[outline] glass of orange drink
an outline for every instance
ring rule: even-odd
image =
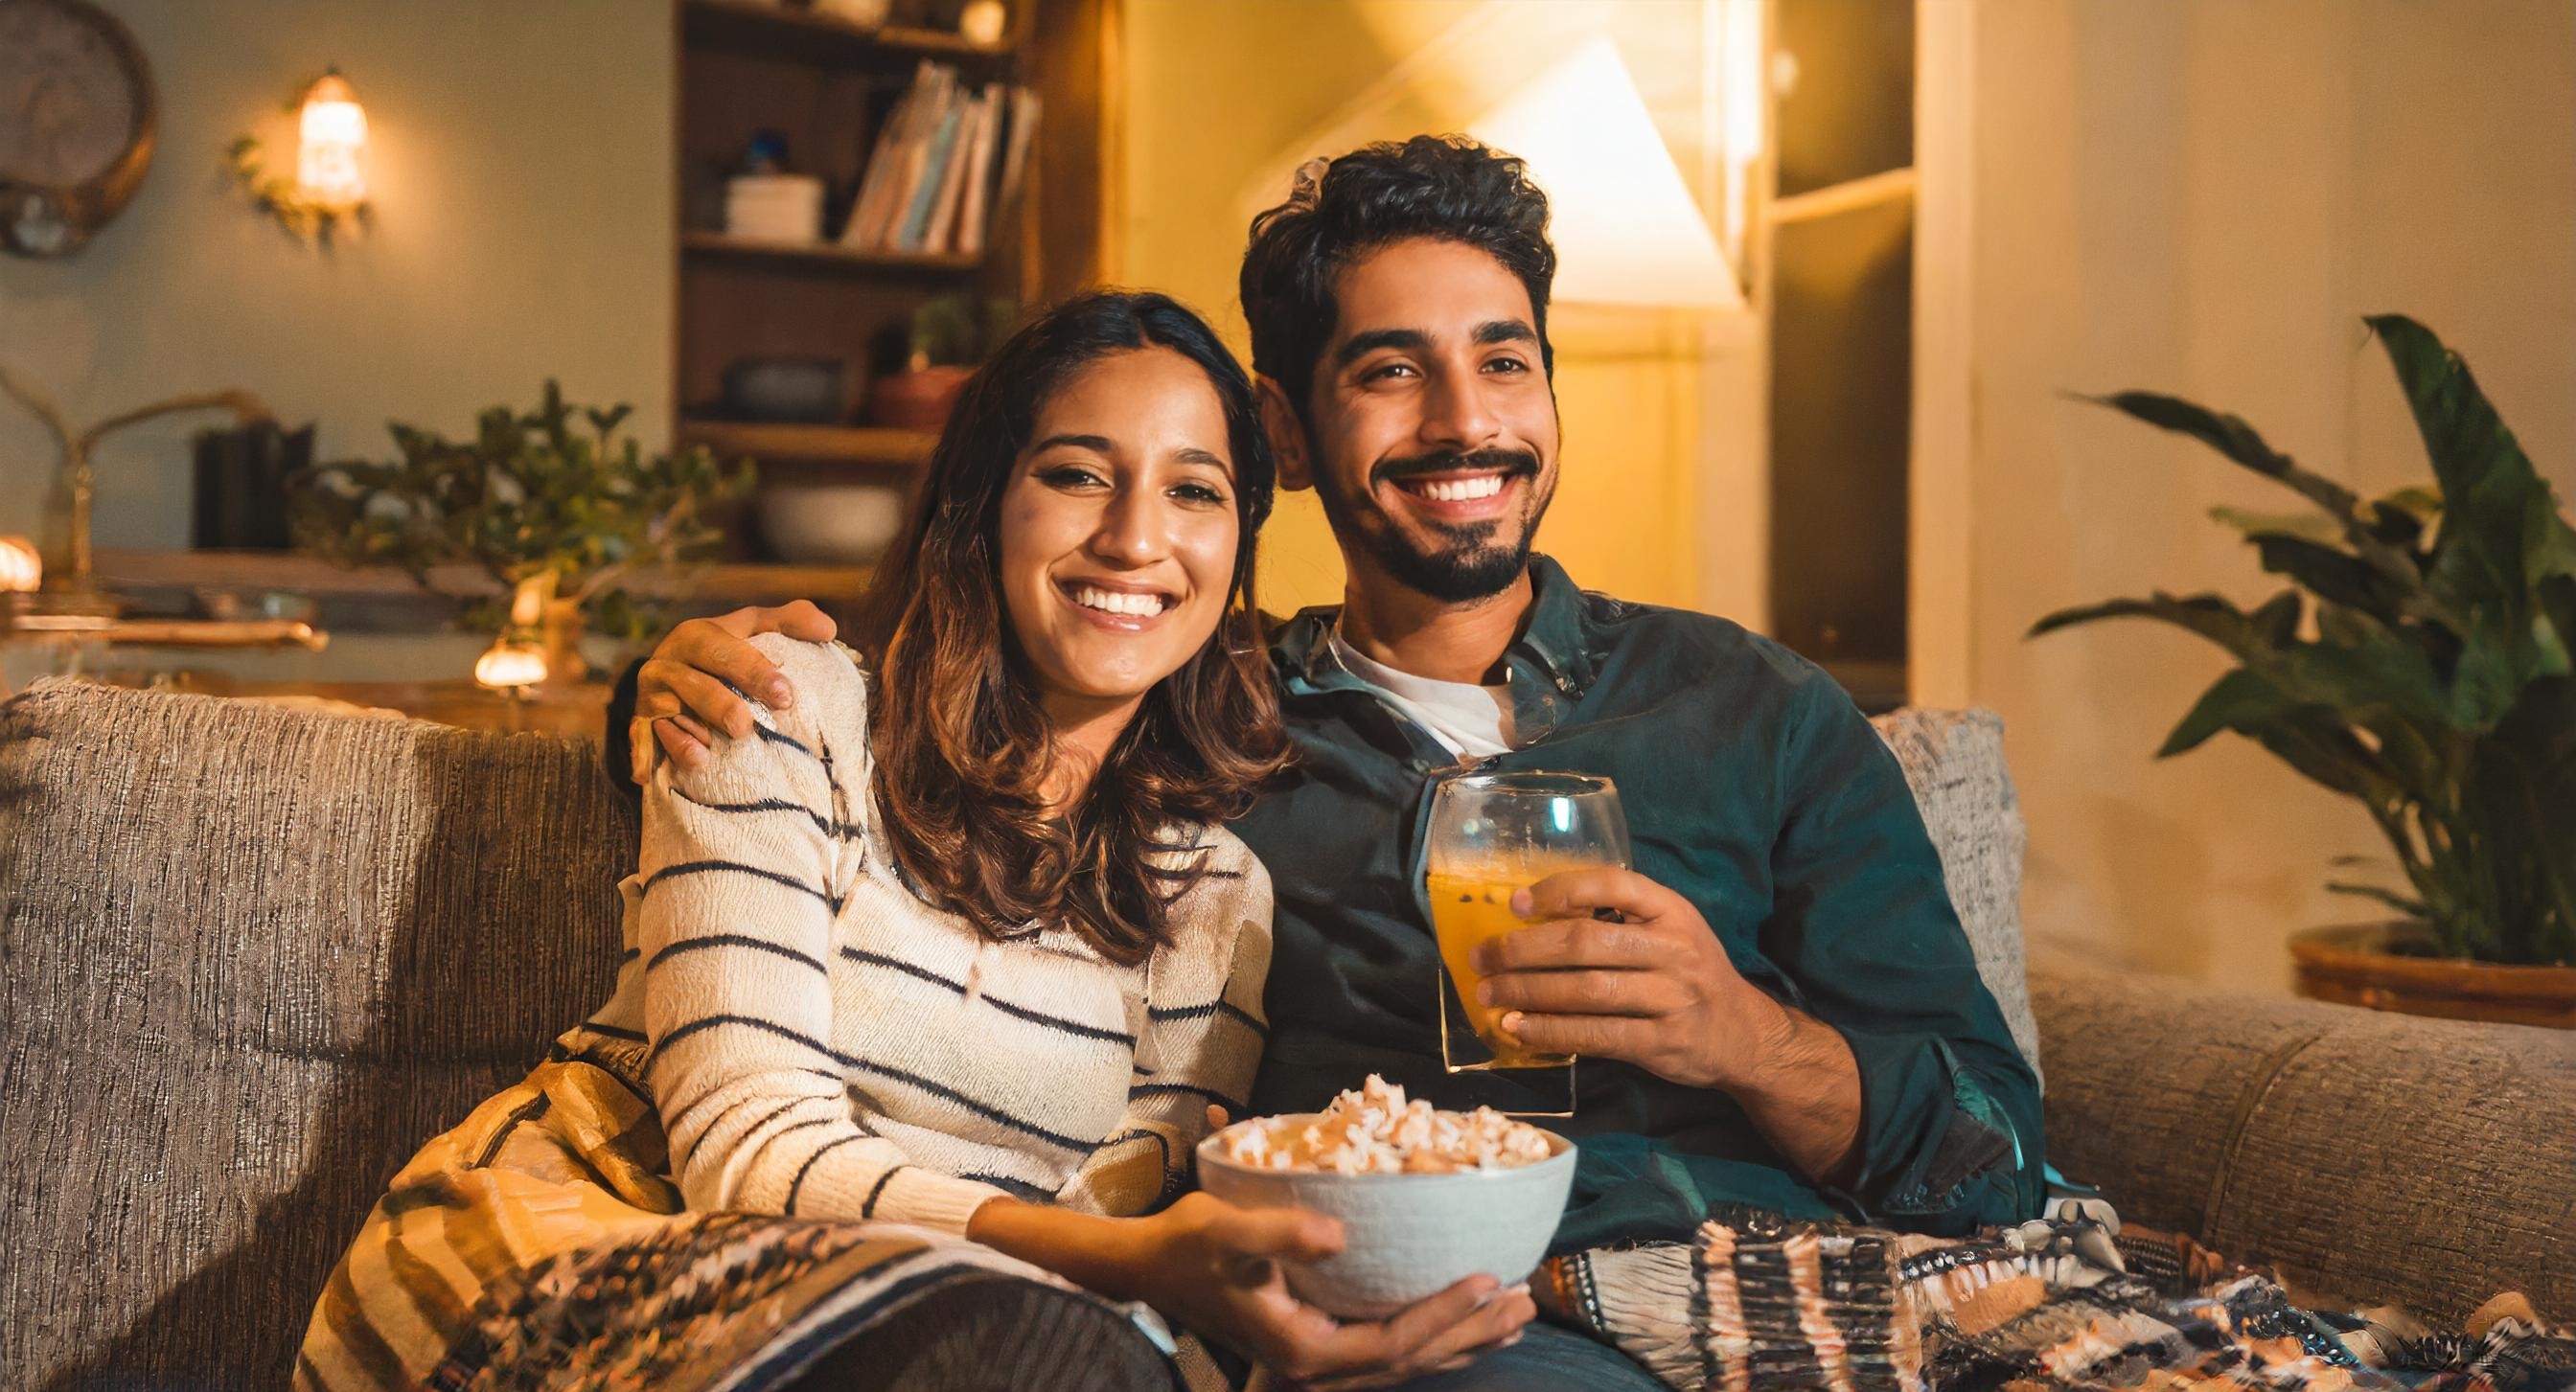
[[[1476,947],[1530,925],[1509,907],[1514,892],[1560,872],[1592,868],[1629,868],[1630,849],[1626,822],[1614,783],[1606,777],[1554,772],[1516,772],[1459,776],[1442,783],[1435,792],[1428,834],[1426,888],[1432,924],[1445,969],[1437,982],[1444,1064],[1450,1073],[1502,1069],[1572,1069],[1574,1056],[1531,1050],[1499,1029],[1501,1010],[1476,1000],[1482,978],[1471,959]],[[1473,1034],[1463,1039],[1452,1026],[1453,1002]]]

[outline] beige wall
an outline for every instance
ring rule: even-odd
[[[1921,567],[1962,583],[1916,615],[1936,700],[1971,699],[2002,711],[2032,833],[2024,913],[2033,933],[2075,939],[2130,961],[2258,988],[2286,988],[2285,933],[2298,926],[2369,916],[2369,907],[2322,891],[2330,857],[2379,851],[2367,818],[2231,736],[2175,762],[2148,756],[2223,661],[2192,638],[2143,625],[2112,625],[2025,643],[2021,633],[2051,607],[2158,587],[2258,598],[2279,588],[2204,511],[2218,502],[2281,509],[2286,497],[2213,457],[2063,394],[2151,386],[2236,411],[2308,465],[2375,492],[2422,476],[2421,454],[2380,354],[2362,341],[2358,315],[2394,309],[2424,320],[2461,350],[2564,497],[2576,487],[2576,8],[2557,0],[2280,0],[2134,4],[2079,0],[1964,0],[1966,42],[1926,76],[1926,162],[1938,157],[1941,102],[1965,89],[1965,260],[1925,266],[1927,303],[1965,308],[1926,332],[1953,357],[1927,366],[1926,385],[1954,384],[1967,400],[1927,402],[1937,420],[1961,421],[1962,451],[1921,453],[1925,490],[1965,490],[1965,521]],[[1926,215],[1937,224],[1950,206],[1927,186]]]
[[[1370,140],[1458,128],[1588,36],[1610,35],[1687,179],[1706,181],[1702,59],[1708,6],[1690,0],[1124,0],[1124,221],[1113,241],[1117,277],[1174,293],[1209,315],[1239,352],[1249,352],[1235,284],[1250,215],[1283,197],[1296,164]],[[1761,360],[1749,315],[1674,317],[1563,305],[1553,323],[1566,450],[1564,480],[1539,542],[1588,585],[1638,600],[1695,605],[1762,622]],[[1340,599],[1340,560],[1312,495],[1289,495],[1265,534],[1264,605],[1276,611]]]
[[[387,417],[463,432],[482,406],[532,401],[550,373],[580,399],[633,401],[651,443],[667,422],[672,324],[672,28],[667,6],[650,0],[485,0],[352,4],[320,0],[105,0],[135,33],[152,64],[162,103],[156,161],[136,200],[80,254],[57,262],[0,257],[0,359],[50,388],[85,421],[176,392],[235,384],[260,393],[287,421],[316,421],[325,454],[388,453]],[[348,74],[369,112],[376,227],[361,241],[317,253],[300,247],[226,186],[218,172],[233,135],[255,129],[291,172],[292,122],[279,108],[331,63]],[[185,546],[190,528],[187,437],[199,422],[180,420],[126,431],[101,450],[97,539],[107,546]],[[0,532],[34,532],[52,455],[46,436],[12,406],[0,405]]]

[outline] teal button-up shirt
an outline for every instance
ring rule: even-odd
[[[1745,1203],[1802,1217],[1853,1217],[1942,1234],[2034,1216],[2042,1202],[2041,1102],[1949,903],[1940,865],[1898,764],[1844,692],[1816,666],[1726,620],[1583,593],[1552,560],[1534,557],[1535,608],[1507,658],[1519,749],[1473,764],[1478,771],[1546,769],[1610,776],[1620,789],[1638,871],[1692,900],[1749,982],[1840,1030],[1859,1062],[1863,1163],[1848,1193],[1802,1180],[1729,1095],[1670,1083],[1622,1062],[1582,1060],[1575,1116],[1552,1124],[1577,1139],[1583,1154],[1557,1251],[1627,1239],[1686,1238],[1714,1206]],[[1281,628],[1272,649],[1300,762],[1233,827],[1267,865],[1276,893],[1275,948],[1265,1003],[1272,1030],[1252,1101],[1256,1113],[1315,1110],[1374,1071],[1434,1100],[1540,1111],[1565,1100],[1561,1073],[1445,1075],[1437,1033],[1436,952],[1423,891],[1430,788],[1461,765],[1436,739],[1333,658],[1329,608],[1304,611]]]

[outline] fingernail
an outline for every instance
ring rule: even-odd
[[[1523,1012],[1515,1009],[1504,1013],[1498,1022],[1500,1030],[1518,1042],[1520,1029],[1523,1022]]]
[[[1497,1343],[1496,1348],[1509,1348],[1522,1341],[1527,1326],[1515,1330]]]
[[[1530,917],[1534,911],[1534,897],[1528,889],[1524,888],[1514,892],[1509,904],[1511,911],[1520,917]]]
[[[792,703],[792,691],[784,681],[770,683],[767,689],[767,702],[775,707],[784,708]]]
[[[1496,995],[1493,983],[1487,981],[1478,983],[1476,991],[1478,1003],[1487,1007],[1496,1003]]]

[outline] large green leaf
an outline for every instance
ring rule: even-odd
[[[2465,362],[2422,325],[2402,315],[2380,315],[2367,318],[2386,352],[2417,423],[2444,499],[2443,520],[2435,539],[2429,588],[2459,609],[2530,614],[2533,586],[2550,575],[2576,573],[2576,538],[2559,516],[2555,497],[2476,382]]]
[[[2362,611],[2390,623],[2401,618],[2403,599],[2367,562],[2338,548],[2296,535],[2267,532],[2251,535],[2264,570],[2290,578],[2324,601]]]
[[[2160,620],[2204,637],[2241,658],[2253,658],[2272,651],[2293,640],[2300,614],[2301,596],[2295,590],[2283,592],[2253,611],[2245,611],[2214,593],[2179,598],[2160,591],[2145,599],[2121,599],[2057,611],[2039,620],[2029,632],[2032,637],[2083,624],[2111,618],[2140,617]]]
[[[2302,469],[2289,457],[2273,449],[2251,425],[2231,413],[2218,412],[2183,399],[2160,393],[2126,390],[2091,399],[2153,426],[2200,440],[2237,464],[2287,485],[2315,503],[2341,526],[2350,525],[2358,516],[2359,496],[2335,481]]]

